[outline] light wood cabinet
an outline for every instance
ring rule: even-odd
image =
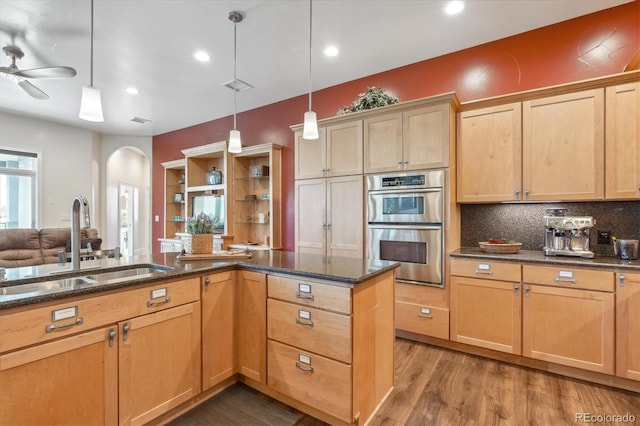
[[[495,106],[458,113],[457,171],[457,201],[463,203],[511,201],[521,199],[522,185],[522,155],[521,102]]]
[[[405,170],[414,170],[445,167],[449,167],[449,151],[453,111],[449,101],[423,106],[415,106],[393,112],[371,116],[364,119],[364,173],[395,172]]]
[[[0,424],[5,425],[27,424],[32,425],[63,424],[72,423],[86,425],[115,425],[118,421],[118,383],[117,379],[118,357],[118,348],[115,324],[111,327],[101,328],[31,347],[0,355]]]
[[[202,390],[204,391],[212,387],[235,374],[235,332],[234,327],[236,299],[235,294],[235,271],[229,271],[215,274],[207,275],[201,278],[202,335]]]
[[[352,176],[316,179],[296,180],[295,185],[296,202],[295,223],[296,252],[338,256],[362,257],[364,250],[364,185],[362,175]]]
[[[523,132],[523,182],[524,200],[602,200],[604,195],[604,89],[589,90],[537,99],[523,102],[522,112]]]
[[[395,283],[395,327],[397,331],[435,337],[449,340],[450,317],[449,300],[449,289],[402,283]]]
[[[640,81],[606,88],[606,191],[605,198],[610,200],[625,199],[640,199]]]
[[[282,147],[274,144],[263,144],[245,148],[242,153],[233,156],[233,196],[230,200],[233,204],[233,214],[234,244],[252,243],[278,249],[282,247],[281,210],[281,166],[282,158],[281,151]]]
[[[165,222],[164,233],[164,238],[174,238],[177,232],[185,232],[185,159],[171,161],[162,163],[164,170],[164,182],[165,186],[164,197],[164,218]]]
[[[640,273],[616,273],[616,281],[617,285],[616,292],[616,375],[622,377],[640,381],[640,314]]]
[[[362,120],[353,120],[319,127],[319,140],[307,140],[302,137],[302,132],[295,132],[295,179],[303,179],[363,174],[363,135]]]
[[[393,385],[393,343],[394,337],[393,322],[387,320],[393,313],[394,273],[388,272],[350,288],[344,287],[337,283],[268,275],[268,304],[267,315],[268,387],[330,416],[329,423],[336,423],[335,419],[349,424],[360,420],[364,425]]]
[[[119,416],[121,425],[142,425],[197,395],[201,389],[201,375],[200,332],[201,323],[200,302],[194,302],[124,321],[119,323],[121,338],[119,345]]]
[[[267,282],[266,275],[259,273],[247,271],[238,271],[237,275],[236,292],[237,302],[236,333],[237,337],[236,344],[237,369],[239,373],[257,382],[266,384],[266,357],[266,316]]]
[[[608,374],[614,374],[614,308],[613,273],[575,268],[555,268],[555,278],[551,280],[540,280],[536,277],[542,277],[554,268],[529,265],[523,265],[523,356]],[[609,288],[608,292],[578,289],[584,280],[584,287]],[[604,281],[600,284],[593,284],[598,281]],[[544,285],[534,284],[540,281]]]
[[[522,299],[521,264],[451,259],[451,340],[513,354],[521,354],[522,334]]]

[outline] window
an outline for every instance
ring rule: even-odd
[[[14,151],[0,148],[0,228],[36,228],[36,191],[38,156],[34,153]]]

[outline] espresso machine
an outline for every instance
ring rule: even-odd
[[[548,256],[570,256],[586,258],[594,258],[594,253],[589,250],[591,228],[597,223],[594,218],[586,216],[576,216],[572,217],[558,216],[544,216],[545,234],[544,253]]]

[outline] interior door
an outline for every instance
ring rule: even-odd
[[[138,193],[131,184],[121,183],[119,187],[118,207],[119,215],[119,228],[120,232],[119,237],[119,243],[121,254],[124,256],[133,256],[134,241],[135,207],[138,204],[136,198]]]

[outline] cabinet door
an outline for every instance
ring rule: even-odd
[[[509,353],[520,354],[522,337],[521,332],[522,315],[521,286],[520,282],[512,282],[456,277],[451,278],[451,340]]]
[[[266,385],[266,300],[267,294],[266,275],[260,273],[245,271],[238,271],[237,296],[237,344],[236,348],[237,354],[238,372],[248,378]]]
[[[118,363],[116,329],[115,325],[110,328],[99,329],[5,354],[0,357],[0,424],[5,425],[27,424],[32,425],[66,424],[72,422],[79,425],[117,425],[118,408],[117,397],[117,375]]]
[[[604,196],[604,89],[596,89],[523,102],[523,187],[525,200],[601,200]]]
[[[230,271],[212,275],[208,275],[202,278],[202,294],[201,298],[202,312],[202,390],[204,391],[230,377],[235,373],[234,362],[235,335],[234,330],[234,310],[235,302],[234,291],[235,271]]]
[[[326,167],[327,171],[326,176],[338,176],[362,174],[363,170],[363,127],[362,120],[355,120],[357,121],[348,122],[326,127]]]
[[[640,82],[636,82],[607,88],[606,90],[606,199],[640,199]]]
[[[403,152],[402,156],[404,168],[408,170],[415,170],[444,167],[449,167],[450,120],[451,115],[449,104],[442,104],[408,110],[403,113]]]
[[[200,302],[194,302],[135,318],[119,323],[121,338],[119,344],[119,416],[121,425],[141,425],[162,414],[197,395],[201,390]]]
[[[399,112],[371,117],[364,120],[364,173],[375,173],[391,171],[399,171],[403,169],[402,156],[402,131],[403,125],[401,112]]]
[[[326,149],[326,132],[325,128],[319,128],[319,139],[315,140],[307,140],[302,138],[302,132],[295,132],[295,179],[303,179],[316,178],[325,176],[325,170],[327,166]]]
[[[513,103],[494,107],[462,112],[458,116],[457,169],[457,202],[486,202],[520,200],[522,183],[521,172],[522,157],[521,146],[521,103]]]
[[[640,274],[617,274],[616,307],[616,375],[635,380],[640,380],[640,314]]]
[[[301,253],[326,254],[326,179],[313,179],[311,180],[297,180],[295,183],[296,205],[295,218],[295,229],[296,251]]]
[[[523,356],[608,374],[614,374],[614,294],[594,291],[559,288],[524,284],[523,309]]]
[[[364,214],[363,201],[364,197],[363,176],[352,176],[350,177],[331,178],[327,180],[327,255],[336,256],[363,257],[364,237]]]

